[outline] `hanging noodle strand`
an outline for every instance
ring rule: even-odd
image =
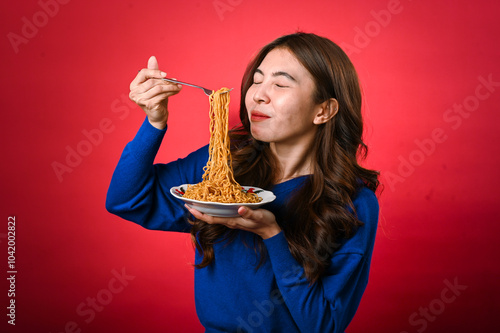
[[[253,203],[260,202],[262,199],[254,193],[246,193],[243,189],[234,179],[230,149],[230,144],[228,132],[228,114],[230,98],[229,89],[225,88],[221,89],[210,94],[210,130],[209,159],[204,169],[203,181],[194,185],[189,185],[183,197],[196,200],[212,202],[231,203]]]

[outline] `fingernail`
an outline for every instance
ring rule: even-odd
[[[161,74],[162,77],[166,77],[167,75],[168,74],[162,71]]]

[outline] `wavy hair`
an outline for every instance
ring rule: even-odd
[[[363,124],[361,111],[362,97],[357,74],[353,65],[343,50],[329,39],[314,34],[300,32],[280,37],[261,49],[247,67],[242,80],[241,89],[240,116],[241,124],[231,131],[232,154],[235,177],[240,184],[250,184],[264,188],[271,188],[278,178],[277,162],[267,143],[255,140],[250,133],[250,123],[245,103],[245,97],[248,90],[253,83],[253,74],[269,52],[277,48],[288,49],[310,73],[314,79],[316,90],[313,98],[317,104],[333,98],[338,101],[339,109],[336,115],[326,123],[319,125],[311,150],[313,154],[313,173],[287,204],[285,218],[278,222],[284,233],[293,256],[303,267],[307,278],[312,283],[321,278],[328,266],[331,255],[338,247],[339,242],[352,236],[362,223],[358,220],[351,199],[362,185],[376,191],[379,184],[377,171],[363,168],[358,162],[366,158],[368,148],[362,140]],[[200,268],[208,266],[214,259],[213,244],[223,240],[232,240],[236,231],[220,225],[210,225],[200,221],[193,222],[192,237],[195,245],[203,256],[202,262],[194,266]],[[261,264],[265,259],[265,248],[261,239],[256,235],[255,247],[261,256]]]

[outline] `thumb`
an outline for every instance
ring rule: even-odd
[[[158,62],[155,56],[151,56],[148,61],[147,69],[159,69],[158,64]]]
[[[238,210],[238,214],[243,218],[247,219],[251,219],[252,216],[254,212],[253,210],[243,206],[240,206]]]

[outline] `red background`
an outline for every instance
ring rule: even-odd
[[[171,76],[215,88],[225,86],[239,88],[242,71],[257,49],[280,35],[301,30],[327,36],[347,49],[360,75],[365,97],[366,141],[371,149],[367,166],[381,170],[385,188],[380,197],[380,220],[369,286],[348,332],[498,332],[499,254],[498,136],[500,91],[498,4],[492,1],[379,0],[375,1],[260,1],[240,0],[190,1],[31,1],[5,1],[0,5],[2,58],[1,173],[0,276],[7,276],[7,217],[16,216],[16,326],[7,325],[8,285],[4,277],[0,285],[1,325],[13,332],[203,332],[195,313],[193,290],[193,251],[188,235],[149,231],[107,213],[104,207],[106,191],[114,168],[125,144],[132,138],[144,118],[142,111],[127,100],[129,83],[151,55],[156,55],[161,67]],[[207,97],[198,89],[184,88],[183,93],[171,100],[170,128],[157,160],[166,163],[208,142]],[[239,91],[232,92],[231,123],[236,123]],[[91,316],[87,302],[96,296],[103,306]],[[113,272],[123,273],[130,279],[120,284]],[[66,158],[70,150],[78,150],[85,156]],[[94,133],[92,144],[85,133]],[[56,172],[53,165],[66,166]]]

